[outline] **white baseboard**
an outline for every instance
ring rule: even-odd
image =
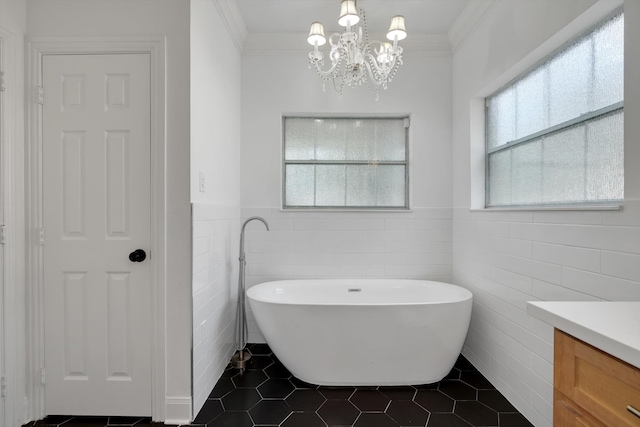
[[[166,415],[165,424],[170,425],[179,425],[190,424],[192,420],[192,402],[191,397],[166,397]]]

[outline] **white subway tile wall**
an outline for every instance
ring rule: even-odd
[[[640,200],[626,200],[622,211],[535,211],[509,212],[471,211],[466,208],[453,208],[453,282],[466,287],[474,293],[474,305],[470,329],[463,353],[535,426],[552,426],[553,374],[553,342],[552,327],[526,314],[526,301],[551,300],[595,301],[600,300],[640,300]]]
[[[332,278],[394,278],[423,279],[452,282],[452,210],[448,208],[419,208],[404,212],[359,211],[349,212],[287,211],[274,208],[242,208],[242,219],[260,215],[268,221],[271,230],[267,232],[261,224],[250,223],[245,230],[245,249],[247,257],[246,287],[267,281],[294,279]],[[248,313],[249,333],[249,342],[265,342],[249,309]]]
[[[198,413],[227,365],[234,351],[234,334],[238,273],[238,259],[240,223],[240,208],[231,206],[217,206],[197,203],[192,205],[192,244],[193,266],[192,276],[193,306],[193,378],[194,414]]]

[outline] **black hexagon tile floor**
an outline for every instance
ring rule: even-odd
[[[242,373],[229,367],[216,385],[193,424],[200,427],[276,427],[407,427],[411,426],[446,427],[494,426],[499,427],[529,427],[533,426],[461,355],[451,372],[440,383],[413,386],[347,387],[327,387],[308,384],[292,376],[265,344],[249,344],[248,348],[253,356],[246,370]]]
[[[292,376],[273,354],[266,344],[249,344],[248,348],[253,356],[243,374],[228,366],[191,426],[198,427],[415,427],[533,427],[463,356],[460,356],[451,372],[439,383],[411,386],[345,387],[328,387],[311,385]],[[54,426],[59,427],[103,427],[107,426],[160,427],[164,424],[153,423],[147,418],[105,417],[65,417],[55,416],[30,424],[26,427]]]

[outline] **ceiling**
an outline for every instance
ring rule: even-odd
[[[340,0],[236,0],[249,33],[308,33],[311,22],[318,21],[324,23],[326,35],[341,30],[336,21],[340,11]],[[393,15],[404,15],[409,36],[413,34],[446,34],[470,0],[358,0],[358,8],[364,9],[368,28],[371,33],[386,33]]]

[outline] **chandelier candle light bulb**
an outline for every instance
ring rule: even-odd
[[[407,35],[404,16],[398,15],[393,17],[386,38],[394,43],[374,41],[369,42],[364,11],[358,12],[355,0],[342,0],[338,24],[347,30],[342,34],[334,33],[328,39],[330,47],[329,57],[331,64],[328,69],[324,69],[324,55],[318,48],[326,43],[327,39],[324,33],[324,26],[319,22],[312,22],[307,42],[315,48],[309,55],[309,68],[314,67],[323,81],[323,91],[327,82],[331,82],[341,97],[345,85],[354,88],[363,84],[371,85],[376,93],[376,100],[378,100],[378,88],[386,89],[388,84],[393,78],[402,62],[402,47],[398,46],[398,41],[405,39]]]
[[[390,62],[392,58],[391,56],[391,52],[393,48],[392,44],[387,42],[383,42],[385,43],[381,44],[380,48],[376,50],[378,62],[382,63],[386,63]]]

